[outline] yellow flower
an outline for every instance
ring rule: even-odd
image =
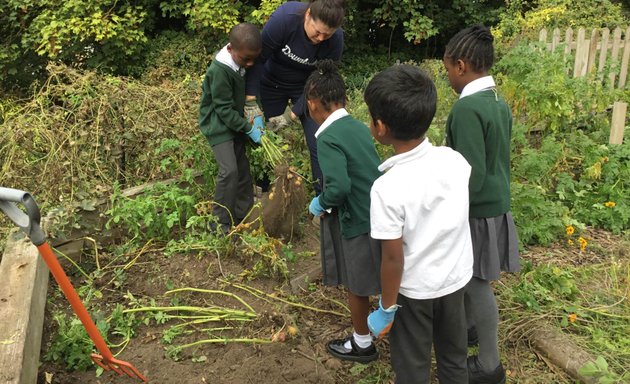
[[[570,225],[566,227],[566,231],[567,235],[572,235],[575,231],[574,227],[571,225]]]
[[[616,203],[612,201],[609,201],[604,203],[604,206],[611,208],[616,206]]]
[[[568,239],[568,245],[572,246],[574,245],[574,241],[570,239]]]
[[[577,315],[574,313],[572,313],[568,315],[568,320],[570,323],[574,323],[577,319]]]
[[[578,240],[581,252],[582,250],[583,252],[588,244],[587,240],[582,237],[579,237]]]

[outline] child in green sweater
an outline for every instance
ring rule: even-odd
[[[499,279],[501,271],[515,272],[519,270],[518,240],[515,226],[510,210],[510,144],[512,124],[511,110],[502,97],[498,95],[493,78],[487,74],[494,61],[493,37],[487,27],[473,26],[460,31],[451,39],[446,47],[443,60],[451,86],[461,96],[454,105],[447,120],[446,135],[447,145],[461,153],[473,168],[469,184],[469,220],[474,254],[473,277],[466,287],[465,304],[468,327],[469,345],[479,344],[479,354],[468,358],[469,384],[499,384],[505,382],[505,373],[500,361],[497,341],[498,309],[490,281]]]
[[[317,68],[307,80],[304,92],[310,116],[320,126],[315,134],[319,164],[323,174],[323,191],[310,202],[309,210],[315,217],[320,217],[320,239],[324,284],[346,286],[354,333],[345,338],[331,341],[326,346],[330,354],[340,359],[366,363],[377,359],[378,355],[367,325],[367,317],[370,309],[369,296],[380,293],[379,273],[380,259],[380,244],[369,236],[370,228],[370,190],[374,181],[380,174],[378,168],[380,161],[368,127],[350,116],[345,109],[346,101],[345,84],[334,63],[329,60],[319,61]]]
[[[253,206],[253,186],[249,163],[246,153],[247,136],[255,143],[259,143],[263,132],[263,121],[261,116],[251,121],[247,120],[244,114],[245,96],[245,81],[244,77],[246,69],[252,67],[262,48],[261,32],[253,25],[248,23],[241,23],[232,28],[229,35],[229,43],[219,51],[207,70],[203,84],[199,116],[199,126],[212,148],[219,169],[216,179],[213,214],[217,217],[220,232],[226,233],[233,224],[238,223],[244,218]]]

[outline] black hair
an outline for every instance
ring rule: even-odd
[[[494,56],[493,37],[489,28],[482,25],[476,25],[462,30],[450,39],[445,49],[444,57],[454,62],[458,60],[462,60],[471,66],[472,70],[478,73],[487,72],[492,66],[494,62]]]
[[[312,0],[308,8],[310,9],[312,19],[321,21],[330,28],[338,29],[343,23],[345,15],[345,11],[343,5],[343,0]]]
[[[231,28],[229,35],[229,42],[234,50],[238,50],[246,48],[256,51],[262,49],[262,40],[260,31],[256,26],[250,23],[240,23]]]
[[[436,109],[437,95],[436,87],[430,77],[418,67],[410,65],[395,65],[376,74],[365,89],[364,98],[373,121],[381,120],[389,129],[390,134],[394,139],[405,141],[422,138],[428,129],[435,114]]]
[[[306,100],[319,100],[327,112],[333,104],[339,104],[345,107],[347,98],[346,95],[345,83],[341,75],[338,70],[337,65],[333,60],[321,60],[316,63],[316,68],[307,79],[304,90],[304,96]]]

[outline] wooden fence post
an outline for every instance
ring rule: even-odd
[[[560,43],[560,32],[559,28],[555,28],[553,31],[551,47],[551,50],[553,53]]]
[[[627,106],[627,103],[623,102],[615,102],[613,106],[613,112],[611,122],[611,130],[609,142],[611,144],[623,144],[623,139],[625,126]]]
[[[614,31],[613,36],[612,51],[610,59],[613,64],[617,61],[621,43],[621,29],[617,27]],[[615,81],[616,75],[614,71],[611,71],[609,74],[610,88],[615,88]]]
[[[547,30],[544,28],[542,28],[539,32],[539,42],[541,42],[545,43],[546,46],[547,42]]]
[[[564,52],[565,56],[570,54],[571,52],[571,48],[573,37],[573,29],[571,28],[566,29],[565,38],[564,44],[565,42],[565,48]]]
[[[586,72],[590,75],[595,67],[595,62],[597,51],[598,44],[599,40],[599,32],[597,29],[593,29],[591,33],[590,45],[589,48],[588,63]]]
[[[623,89],[625,87],[626,83],[628,68],[630,57],[630,26],[626,30],[623,43],[624,47],[624,51],[621,65],[620,69],[620,73],[618,87],[619,89]]]
[[[606,62],[608,49],[609,38],[610,32],[608,28],[604,28],[602,31],[602,35],[600,47],[600,52],[598,68],[597,70],[598,74],[598,79],[600,83],[603,81],[604,75],[603,73]]]
[[[574,66],[573,77],[582,77],[586,75],[586,73],[588,62],[590,42],[589,40],[585,39],[585,29],[579,27],[576,42],[576,50]]]

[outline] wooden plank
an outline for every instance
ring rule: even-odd
[[[551,47],[551,50],[553,53],[560,43],[560,35],[561,33],[559,28],[555,28],[553,31]]]
[[[608,28],[604,28],[602,31],[602,36],[601,38],[599,62],[597,71],[598,75],[598,79],[600,82],[603,80],[603,76],[604,68],[606,63],[608,48],[609,36],[610,32]]]
[[[617,62],[621,43],[621,28],[616,28],[613,33],[612,52],[610,58],[611,64],[616,67]],[[610,88],[614,88],[615,86],[616,70],[612,70],[609,74],[609,83]]]
[[[585,28],[579,28],[576,40],[576,44],[577,44],[574,64],[573,77],[582,77],[586,74],[586,70],[588,61],[590,41],[585,39]]]
[[[0,266],[0,383],[15,384],[29,384],[36,383],[38,369],[48,282],[48,270],[37,249],[22,232],[15,230],[8,236],[6,245]]]
[[[541,42],[546,43],[547,39],[547,30],[544,28],[539,31],[539,42]]]
[[[596,56],[597,52],[597,48],[599,40],[599,32],[597,29],[593,29],[591,33],[590,45],[589,50],[587,69],[586,71],[590,76],[595,67]]]
[[[621,64],[619,78],[618,88],[621,89],[625,88],[627,78],[629,61],[630,59],[630,26],[626,30],[624,40],[624,51]]]
[[[623,102],[615,102],[613,106],[613,113],[611,121],[611,130],[609,142],[611,144],[622,144],[625,126],[626,115],[627,109],[627,103]]]
[[[564,52],[565,56],[571,53],[572,44],[573,38],[573,29],[569,27],[566,31],[565,36],[565,48]]]

